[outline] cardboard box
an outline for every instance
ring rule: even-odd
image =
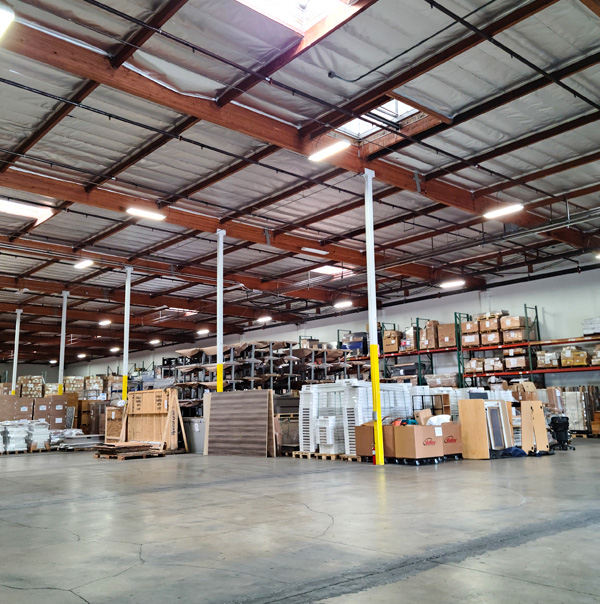
[[[496,331],[491,332],[485,332],[480,334],[481,342],[481,346],[487,346],[498,345],[502,344],[502,332]]]
[[[412,351],[416,350],[416,341],[415,336],[416,328],[410,327],[405,330],[404,338],[401,341],[401,349],[407,351]]]
[[[428,374],[424,376],[426,381],[427,385],[431,387],[439,387],[458,388],[458,374],[456,371],[455,373],[441,374]]]
[[[314,350],[318,349],[319,340],[308,337],[301,337],[300,340],[300,348],[307,349],[314,349]]]
[[[438,348],[438,328],[439,322],[435,321],[428,321],[422,329],[421,327],[420,338],[420,349],[424,350],[427,349],[433,349]]]
[[[430,409],[422,409],[424,410],[415,411],[414,413],[415,419],[419,425],[423,426],[427,425],[427,421],[432,417],[432,413]]]
[[[50,407],[51,407],[49,398],[42,397],[42,398],[35,399],[34,405],[33,420],[41,420],[48,421],[50,416]]]
[[[25,420],[33,420],[34,403],[34,399],[27,397],[20,397],[15,401],[14,414],[14,421]]]
[[[442,431],[441,427],[416,425],[394,426],[394,445],[395,457],[407,459],[418,459],[440,457],[444,455],[443,448],[443,444]]]
[[[356,454],[359,456],[370,456],[373,454],[374,440],[374,421],[371,421],[355,427]],[[394,457],[394,426],[383,426],[383,437],[384,457]]]
[[[464,348],[475,347],[480,347],[480,335],[477,331],[477,333],[472,333],[462,334],[462,345]]]
[[[466,361],[465,366],[465,373],[482,373],[484,370],[484,359],[480,358],[474,358]]]
[[[461,330],[462,334],[474,334],[479,333],[479,323],[476,321],[468,321],[470,322],[465,322],[461,323]]]
[[[461,425],[458,423],[452,422],[449,422],[441,424],[442,432],[442,443],[444,455],[457,455],[462,454],[462,444]]]
[[[59,390],[60,384],[56,383],[48,383],[44,385],[43,392],[43,396],[46,397],[59,394]]]
[[[456,328],[454,323],[449,324],[438,324],[438,344],[439,348],[456,347]]]
[[[502,360],[498,357],[493,357],[489,358],[484,358],[484,372],[495,372],[504,370],[504,364]]]
[[[479,331],[483,333],[484,332],[494,332],[500,330],[500,318],[487,318],[478,321],[479,327]]]
[[[84,382],[84,390],[96,390],[100,392],[104,390],[104,376],[91,376],[89,377],[85,377]]]
[[[527,355],[527,348],[516,347],[514,348],[510,348],[503,351],[504,357],[508,356],[512,357],[513,356],[520,356]]]
[[[532,330],[529,331],[522,329],[503,331],[503,339],[505,344],[531,341],[535,341],[535,332]]]
[[[523,329],[527,327],[527,322],[525,316],[505,316],[500,319],[500,325],[502,331]],[[530,317],[528,321],[530,328],[533,322]]]
[[[63,379],[64,393],[72,393],[83,394],[84,388],[84,376],[65,376]]]
[[[383,332],[383,353],[393,353],[398,352],[402,336],[402,332],[394,330],[387,330]]]
[[[518,383],[511,386],[511,391],[515,399],[519,401],[532,400],[539,400],[539,396],[537,392],[536,386],[532,382],[527,381]]]
[[[542,368],[558,368],[560,365],[560,352],[536,351],[537,367],[541,369]]]
[[[561,367],[566,367],[589,366],[589,355],[587,351],[580,350],[575,347],[564,347],[561,352]]]
[[[519,369],[525,369],[529,368],[529,358],[525,356],[521,356],[517,357],[509,357],[504,359],[506,371],[513,371]]]

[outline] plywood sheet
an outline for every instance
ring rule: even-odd
[[[463,445],[463,458],[468,459],[489,459],[489,453],[488,434],[484,399],[466,399],[458,401],[459,416],[460,420]]]
[[[273,425],[273,395],[271,390],[254,390],[248,391],[217,393],[210,393],[210,415],[208,419],[209,428],[208,437],[208,454],[260,456],[274,455],[275,449],[275,439]]]

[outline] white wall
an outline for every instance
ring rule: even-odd
[[[508,310],[511,314],[522,315],[524,303],[538,307],[542,339],[551,339],[582,336],[581,323],[583,319],[600,315],[600,279],[596,270],[491,289],[483,292],[462,293],[442,298],[396,305],[382,309],[379,314],[379,320],[385,323],[395,323],[399,329],[404,329],[417,317],[437,320],[443,323],[454,321],[454,311],[472,314],[499,309]],[[282,339],[297,342],[300,336],[309,335],[324,341],[337,341],[337,330],[366,331],[367,311],[344,313],[336,317],[313,321],[297,326],[283,326],[256,330],[240,335],[225,336],[225,344],[249,341]],[[67,375],[88,375],[106,372],[107,364],[114,368],[120,362],[114,357],[92,362],[73,364],[66,369]],[[600,372],[562,374],[547,377],[547,384],[600,384]],[[175,349],[190,348],[190,344],[158,348],[152,353],[141,353],[130,355],[130,363],[161,364],[162,357],[175,356]],[[435,358],[436,371],[449,371],[456,366],[454,355],[440,355]],[[202,346],[215,345],[214,339],[204,339],[197,343]]]
[[[36,375],[45,374],[45,381],[48,383],[56,383],[58,379],[58,368],[48,365],[24,363],[26,364],[18,364],[17,371],[17,377],[27,375]],[[0,381],[5,382],[11,382],[12,378],[12,363],[0,363]]]

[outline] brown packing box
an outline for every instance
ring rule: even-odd
[[[418,424],[423,426],[427,425],[427,421],[432,417],[432,413],[430,409],[424,409],[414,412],[415,419],[418,423]]]
[[[513,356],[522,356],[527,354],[527,348],[516,347],[514,348],[510,348],[503,351],[504,357],[508,356],[512,357]]]
[[[438,324],[438,346],[441,348],[456,347],[456,329],[455,324],[451,323],[452,324]]]
[[[409,425],[394,427],[394,444],[395,458],[416,459],[439,457],[444,456],[443,447],[443,440],[442,435],[436,435],[436,426]]]
[[[558,352],[540,351],[536,351],[537,367],[540,368],[559,368],[559,363],[560,355]]]
[[[514,398],[519,401],[535,400],[539,400],[536,387],[532,382],[521,382],[511,386],[511,390]]]
[[[34,402],[34,398],[21,397],[16,400],[15,404],[14,413],[14,418],[16,421],[23,420],[29,420],[33,419]]]
[[[373,451],[374,443],[374,421],[371,421],[355,427],[356,456],[371,456]],[[394,457],[394,449],[393,426],[383,426],[383,437],[384,457]]]
[[[466,333],[468,334],[463,333],[462,338],[462,347],[480,347],[480,333]]]
[[[484,359],[480,358],[470,359],[470,360],[466,361],[465,366],[465,373],[480,373],[484,371]]]
[[[479,332],[490,332],[499,331],[500,327],[500,319],[496,318],[487,318],[478,321],[479,327]]]
[[[420,338],[420,349],[434,349],[438,347],[438,327],[439,323],[436,321],[428,321],[422,329],[421,327]]]
[[[66,428],[66,421],[67,409],[69,398],[65,395],[56,395],[49,397],[49,422],[51,430],[62,430]]]
[[[510,330],[515,330],[527,327],[526,326],[526,318],[523,316],[505,316],[500,319],[501,330],[505,331]],[[532,324],[532,320],[533,319],[529,318],[529,326],[533,325]]]
[[[48,383],[44,385],[43,394],[43,396],[46,397],[59,394],[59,388],[60,384],[56,383]]]
[[[497,345],[502,344],[502,332],[495,331],[493,332],[489,332],[481,333],[480,338],[481,336],[481,345],[486,346]]]
[[[535,339],[535,332],[531,329],[528,335],[527,330],[521,329],[517,329],[513,330],[508,330],[503,332],[504,344],[532,341]]]
[[[460,423],[450,422],[441,424],[442,432],[442,437],[443,451],[444,455],[455,455],[462,454],[462,444],[461,427]]]
[[[430,387],[441,387],[458,388],[458,374],[456,371],[455,373],[441,374],[427,374],[424,376],[427,384]],[[416,383],[413,385],[417,385]]]
[[[484,359],[484,372],[489,372],[504,371],[504,366],[503,361],[498,357],[493,357]]]
[[[589,363],[589,356],[587,352],[576,348],[576,347],[569,346],[562,349],[561,354],[561,366],[566,367],[587,366]]]
[[[18,398],[17,396],[8,394],[0,396],[0,421],[14,421],[15,409],[15,405]]]
[[[393,353],[398,352],[402,336],[402,332],[393,330],[386,330],[383,334],[383,353]]]
[[[461,330],[463,334],[470,334],[479,333],[479,323],[476,321],[468,321],[470,322],[465,322],[461,323]]]
[[[34,407],[33,420],[43,420],[48,421],[50,416],[50,411],[51,406],[50,402],[50,398],[43,397],[35,399]]]
[[[529,361],[528,357],[524,356],[518,357],[509,357],[504,359],[506,371],[510,371],[518,369],[527,369],[529,366]]]
[[[140,391],[128,394],[128,413],[135,414],[163,414],[167,412],[168,408],[168,391],[165,389],[156,389],[158,390]]]

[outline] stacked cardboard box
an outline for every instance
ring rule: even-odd
[[[85,386],[84,381],[84,377],[80,376],[64,376],[64,393],[76,393],[82,396]]]
[[[399,351],[400,344],[402,337],[402,332],[394,330],[385,330],[383,333],[383,353],[394,353]]]
[[[519,329],[502,331],[503,335],[503,340],[505,344],[513,343],[517,343],[531,341],[535,340],[535,330]]]
[[[589,366],[589,355],[587,351],[582,350],[575,346],[565,346],[561,352],[561,367],[568,367]]]
[[[515,384],[511,386],[511,391],[514,398],[519,401],[534,400],[539,400],[539,398],[535,384],[528,381]]]
[[[424,328],[421,328],[420,337],[420,349],[434,349],[438,348],[438,328],[439,322],[430,320],[426,322]]]
[[[523,316],[503,316],[500,320],[501,331],[504,331],[525,329],[527,327],[531,327],[533,323],[531,318],[527,318]]]
[[[486,332],[496,332],[500,330],[500,318],[496,317],[492,318],[478,319],[479,331],[483,333]]]
[[[526,356],[512,356],[510,357],[505,357],[504,361],[506,369],[506,371],[512,371],[520,369],[529,369],[529,358]]]
[[[480,333],[462,333],[462,345],[464,348],[475,347],[480,347]]]
[[[43,396],[43,392],[44,380],[42,376],[37,376],[20,376],[17,380],[17,385],[21,387],[16,389],[19,391],[17,393],[24,397],[30,397],[34,398]]]
[[[301,337],[299,347],[303,349],[310,349],[317,350],[318,348],[319,340],[317,339],[312,338],[308,337]]]
[[[481,346],[489,346],[502,344],[503,340],[502,336],[502,332],[496,331],[492,331],[490,332],[484,332],[480,334],[481,342]]]
[[[592,318],[586,319],[582,321],[582,325],[583,335],[587,335],[600,334],[600,317],[595,317],[597,318]]]
[[[560,358],[560,354],[557,352],[541,351],[536,351],[537,365],[538,369],[545,369],[558,368],[560,364],[559,362]]]
[[[596,366],[600,366],[600,345],[596,345],[592,354],[591,359],[591,365]]]
[[[438,344],[440,348],[456,347],[456,328],[454,323],[449,324],[438,324]]]
[[[410,327],[405,330],[404,340],[402,338],[401,345],[401,349],[407,351],[412,351],[416,350],[415,331],[416,331],[414,327]]]
[[[34,398],[22,398],[15,395],[2,395],[0,398],[0,421],[6,421],[31,420],[33,416]]]
[[[59,390],[60,384],[56,383],[48,383],[44,385],[44,397],[46,397],[59,394]]]
[[[482,373],[484,370],[484,359],[480,358],[471,359],[465,363],[465,373]]]
[[[484,358],[484,372],[498,372],[504,370],[504,364],[502,358],[496,357]]]
[[[447,374],[429,374],[424,376],[428,386],[433,387],[437,387],[458,388],[458,373],[449,373]]]
[[[479,323],[476,321],[469,321],[461,323],[461,330],[462,334],[479,334]]]
[[[95,390],[100,392],[104,391],[104,376],[91,376],[89,377],[85,377],[84,384],[84,388],[86,391]]]

